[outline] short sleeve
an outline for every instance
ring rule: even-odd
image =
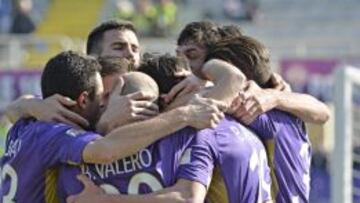
[[[177,172],[177,179],[186,179],[186,180],[198,182],[202,184],[207,188],[210,184],[215,162],[217,156],[216,147],[215,132],[212,130],[201,130],[196,136],[192,141],[192,142],[189,146],[185,151],[181,159],[180,166]]]
[[[277,132],[277,128],[271,118],[271,111],[263,114],[262,114],[256,118],[256,120],[252,122],[249,126],[249,128],[255,132],[259,137],[261,139],[265,140],[274,138]]]
[[[45,136],[41,136],[43,141],[38,142],[42,151],[40,151],[43,157],[43,161],[46,165],[51,166],[61,163],[68,164],[72,164],[74,165],[83,163],[83,151],[87,144],[88,144],[101,136],[95,133],[62,126],[54,127],[49,129]]]

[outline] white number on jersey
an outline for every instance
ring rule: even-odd
[[[139,194],[139,188],[140,184],[145,184],[149,186],[153,192],[163,189],[163,188],[160,182],[156,178],[156,177],[149,173],[143,172],[142,172],[135,175],[130,179],[128,187],[128,194],[132,194],[135,195]],[[99,186],[108,194],[120,194],[119,190],[115,187],[113,185],[107,184],[103,184]]]
[[[10,179],[10,188],[8,194],[3,196],[3,202],[6,203],[15,203],[14,198],[16,194],[17,187],[18,181],[18,177],[15,170],[8,164],[7,164],[2,168],[1,175],[1,183],[3,183],[3,182],[8,175]]]
[[[266,167],[267,163],[267,159],[265,150],[263,149],[259,151],[253,151],[250,161],[250,169],[253,171],[257,169],[258,170],[259,178],[259,195],[258,202],[262,202],[262,199],[263,193],[270,194],[270,184],[266,181],[265,176],[266,173],[268,172]]]

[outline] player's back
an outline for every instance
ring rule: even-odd
[[[73,145],[69,144],[74,137],[67,138],[63,135],[72,127],[61,124],[55,125],[55,124],[36,121],[31,119],[24,119],[17,122],[10,130],[7,136],[6,143],[5,153],[1,160],[2,178],[1,176],[2,185],[0,193],[2,202],[35,202],[39,203],[44,202],[57,202],[56,197],[56,179],[57,171],[54,169],[62,162],[64,163],[68,161],[76,163],[80,161],[81,157],[73,154],[69,154],[70,150],[65,148],[72,148],[72,151],[80,151],[82,147],[74,143]]]
[[[276,197],[276,202],[308,202],[309,196],[311,150],[311,146],[305,127],[304,122],[300,119],[288,113],[277,110],[273,110],[259,116],[250,126],[265,142],[267,148],[269,160],[276,178],[273,179],[273,192]]]
[[[206,177],[210,177],[214,174],[207,198],[208,202],[212,203],[216,203],[220,202],[224,203],[229,202],[233,203],[246,202],[262,202],[270,199],[270,185],[271,181],[264,147],[255,134],[240,124],[230,116],[226,116],[219,124],[216,128],[203,130],[199,132],[197,136],[193,139],[193,142],[186,151],[190,151],[187,160],[179,169],[178,176],[188,180],[195,180],[208,187],[210,183],[205,181]],[[214,171],[214,165],[218,166]],[[204,133],[206,131],[210,132]]]
[[[267,164],[267,159],[265,149],[262,143],[254,133],[229,116],[226,117],[215,130],[216,132],[216,138],[218,145],[218,158],[216,163],[219,167],[225,183],[228,196],[229,202],[233,203],[242,202],[262,202],[271,199],[270,192],[270,186],[271,182],[270,175],[270,171]]]
[[[1,160],[2,175],[2,185],[1,194],[3,202],[46,202],[44,194],[45,188],[45,173],[54,173],[50,170],[46,171],[41,159],[46,155],[46,151],[39,151],[38,145],[36,143],[39,138],[38,136],[47,132],[49,126],[43,125],[37,122],[30,120],[21,120],[13,126],[7,136],[5,153]]]
[[[180,159],[186,147],[190,144],[192,139],[196,134],[196,130],[191,128],[185,128],[154,143],[130,156],[108,164],[88,164],[77,167],[66,166],[61,169],[59,181],[59,192],[61,201],[64,202],[67,196],[78,193],[82,190],[83,186],[75,177],[80,173],[85,174],[96,184],[103,188],[107,193],[118,194],[144,194],[154,192],[170,186],[176,183],[176,178],[175,173],[180,163]]]

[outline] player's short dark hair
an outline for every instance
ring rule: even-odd
[[[140,67],[136,70],[144,73],[148,75],[154,79],[158,85],[160,94],[166,94],[177,84],[182,81],[186,77],[179,77],[174,74],[184,70],[190,70],[189,64],[187,62],[185,58],[172,56],[169,54],[158,55],[154,55],[148,54],[149,55],[144,55],[144,59]]]
[[[261,43],[255,39],[251,37],[247,36],[238,36],[240,37],[229,38],[222,40],[215,44],[210,48],[205,61],[212,59],[220,59],[228,62],[232,64],[241,70],[245,75],[248,79],[253,80],[262,87],[271,87],[270,80],[271,74],[272,74],[270,66],[270,57],[269,50]]]
[[[225,25],[219,28],[220,32],[221,35],[223,39],[230,37],[234,37],[243,36],[243,32],[240,26],[235,24],[228,24],[230,25]]]
[[[219,30],[219,26],[215,23],[210,21],[197,21],[199,22],[194,22],[187,24],[180,34],[177,41],[177,45],[183,45],[191,41],[198,44],[205,46],[207,49],[212,43],[216,42],[221,39],[221,35]]]
[[[132,63],[130,63],[130,61],[125,58],[123,58],[112,56],[105,56],[103,57],[99,57],[98,60],[102,68],[100,73],[102,77],[103,77],[114,74],[123,74],[133,70],[134,69]]]
[[[96,73],[100,71],[101,67],[95,58],[71,51],[64,51],[55,56],[48,61],[43,71],[41,79],[41,87],[43,98],[49,97],[55,94],[60,94],[75,100],[79,97],[82,92],[87,91],[89,94],[90,99],[94,99],[96,91],[96,87],[95,78]]]
[[[89,56],[94,54],[99,55],[102,51],[102,43],[103,37],[105,32],[111,30],[116,30],[123,31],[128,30],[133,31],[136,35],[137,33],[135,27],[131,22],[127,21],[114,20],[110,20],[102,23],[93,29],[88,36],[87,41],[86,52]]]

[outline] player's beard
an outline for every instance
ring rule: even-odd
[[[100,118],[102,113],[103,108],[101,108],[100,103],[97,99],[94,100],[87,106],[85,115],[86,114],[85,118],[88,120],[89,124],[89,126],[85,130],[96,131],[96,125]]]
[[[89,119],[88,118],[89,124],[88,129],[85,130],[94,131],[95,133],[96,129],[96,125],[98,122],[101,116],[101,112],[99,110],[97,111],[92,113],[92,114]]]

